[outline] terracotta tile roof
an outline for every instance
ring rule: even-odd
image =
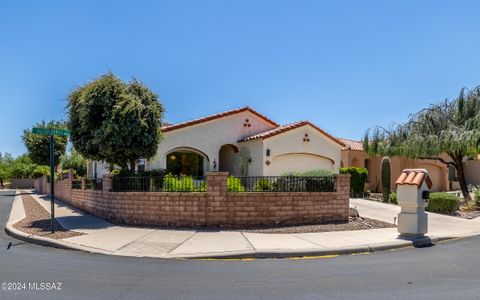
[[[224,117],[243,112],[248,111],[256,115],[267,122],[275,126],[279,126],[280,125],[270,119],[247,106],[247,107],[240,108],[227,111],[208,116],[197,119],[179,123],[170,125],[163,126],[162,129],[163,132],[166,132],[194,125],[201,123],[207,122],[212,120]]]
[[[342,150],[363,151],[363,142],[361,141],[356,141],[348,139],[342,138],[337,138],[346,145],[345,146]]]
[[[428,174],[427,170],[423,169],[405,169],[400,175],[395,184],[398,185],[416,185],[419,189],[422,185],[424,178],[429,189],[432,187],[432,182]]]
[[[309,125],[330,139],[335,142],[342,146],[346,146],[341,141],[337,139],[318,127],[308,121],[300,121],[296,122],[276,127],[276,128],[244,138],[238,142],[248,141],[258,139],[264,139],[283,133],[291,130],[297,128],[307,125]]]

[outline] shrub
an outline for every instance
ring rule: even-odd
[[[281,192],[301,192],[306,190],[306,180],[293,175],[289,175],[289,176],[280,177],[274,182],[273,187],[276,191]]]
[[[46,166],[36,166],[32,173],[32,177],[34,178],[38,178],[44,176],[42,175],[46,175],[50,173],[50,167]]]
[[[438,192],[436,193],[431,193],[429,203],[425,210],[438,213],[453,213],[458,209],[460,201],[456,195],[447,193]]]
[[[150,183],[154,189],[161,190],[163,187],[164,182],[164,178],[167,172],[163,169],[152,169],[154,170],[150,170],[143,172],[142,176],[149,176],[150,178]]]
[[[282,174],[281,176],[290,176],[309,177],[331,177],[333,176],[333,172],[329,170],[321,169],[316,169],[318,170],[314,170],[303,172],[290,172]]]
[[[227,188],[228,192],[245,192],[245,188],[241,183],[240,179],[233,176],[229,176],[227,180]]]
[[[350,180],[350,194],[354,197],[363,196],[364,191],[365,183],[367,179],[368,172],[366,168],[354,167],[350,167],[346,168],[340,168],[340,173],[343,174],[349,174],[351,175]]]
[[[480,207],[480,190],[476,190],[474,193],[474,197],[475,203],[477,207]]]
[[[193,178],[191,176],[187,176],[179,178],[176,177],[171,174],[167,174],[164,178],[163,189],[165,191],[175,191],[179,192],[186,191],[195,191],[195,186]]]
[[[398,205],[397,194],[396,192],[392,192],[390,195],[390,203]]]
[[[254,187],[254,191],[268,191],[272,190],[272,185],[267,179],[263,178],[259,180],[258,181]]]

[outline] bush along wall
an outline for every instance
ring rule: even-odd
[[[431,193],[429,203],[425,210],[437,213],[443,213],[450,214],[456,211],[459,207],[460,199],[456,195],[447,193],[438,192],[436,193]]]
[[[392,192],[390,195],[389,199],[391,204],[393,204],[398,205],[397,194],[396,192]]]
[[[353,197],[363,197],[364,193],[364,189],[367,178],[368,172],[366,168],[354,167],[350,167],[346,168],[340,168],[340,173],[343,174],[349,174],[351,175],[350,180],[350,195]]]

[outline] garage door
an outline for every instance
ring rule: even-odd
[[[302,172],[320,169],[330,170],[332,171],[334,170],[334,166],[333,162],[329,159],[324,157],[312,154],[295,153],[293,154],[285,154],[277,156],[273,158],[271,163],[267,169],[269,175],[274,176],[278,176],[285,173],[290,172]]]

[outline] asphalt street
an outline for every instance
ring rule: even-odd
[[[369,254],[339,256],[334,258],[310,259],[264,259],[247,261],[203,260],[168,260],[100,255],[38,246],[13,239],[2,230],[0,234],[0,299],[71,299],[270,299],[480,299],[480,237],[442,243],[428,248],[413,248]],[[0,223],[3,228],[8,218],[13,198],[13,192],[0,191]],[[60,285],[61,290],[41,290],[48,284]],[[15,286],[16,290],[2,289]]]

